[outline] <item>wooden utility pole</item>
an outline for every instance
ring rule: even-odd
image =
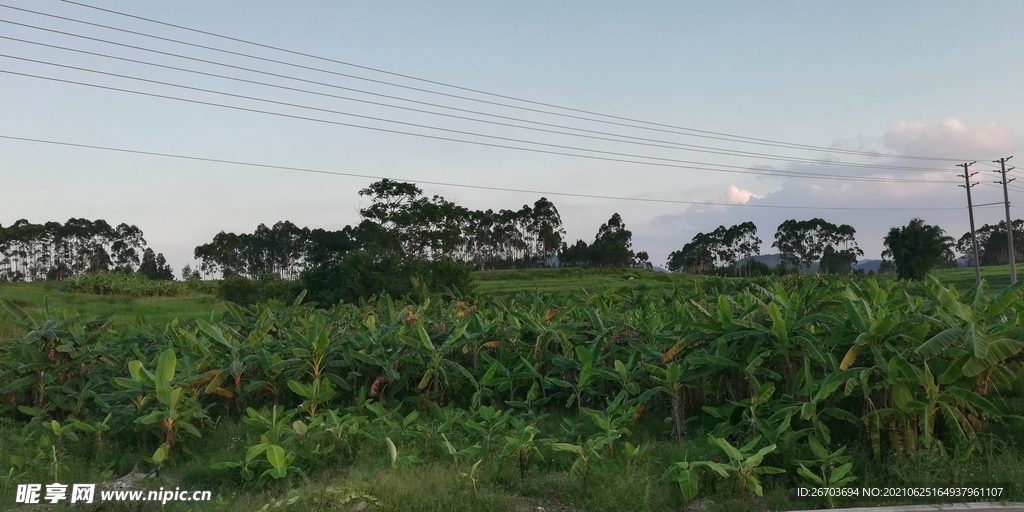
[[[1008,197],[1007,184],[1014,179],[1007,180],[1006,175],[1007,169],[1005,163],[1012,158],[1012,156],[1005,158],[1000,158],[997,162],[1001,164],[1001,179],[998,183],[1002,184],[1004,193],[1004,203],[1006,215],[1006,222],[1010,268],[1011,284],[1016,283],[1017,277],[1013,239],[1013,228],[1010,210],[1010,203]]]
[[[976,284],[980,284],[981,280],[980,271],[980,265],[978,249],[976,238],[971,191],[971,187],[978,184],[970,182],[970,177],[976,174],[968,172],[968,167],[976,162],[959,164],[958,167],[963,167],[964,173],[965,185],[958,185],[966,189],[970,224],[970,228],[973,252],[973,262],[976,278]]]

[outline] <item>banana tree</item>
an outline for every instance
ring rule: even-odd
[[[1024,347],[1024,331],[1015,325],[1016,318],[1013,306],[1019,302],[1024,292],[1024,283],[1018,283],[1003,290],[994,298],[990,298],[986,281],[978,285],[971,303],[962,302],[954,289],[948,289],[929,276],[927,286],[937,297],[939,306],[931,318],[942,330],[915,349],[917,353],[927,359],[951,349],[961,348],[967,352],[950,354],[955,361],[939,376],[942,383],[952,383],[961,377],[978,378],[981,389],[988,390],[987,378],[997,371],[1002,362],[1019,353]]]
[[[222,360],[215,363],[219,366],[206,388],[206,393],[214,393],[234,400],[238,412],[240,413],[243,401],[247,394],[246,388],[243,384],[243,375],[252,364],[258,362],[255,352],[262,344],[269,331],[273,327],[273,323],[266,323],[261,327],[253,329],[246,338],[227,326],[214,326],[198,318],[196,322],[201,332],[221,348],[218,352]],[[233,390],[223,389],[222,384],[229,376],[233,384]],[[236,311],[236,315],[242,316],[241,311]]]
[[[427,357],[424,365],[424,371],[417,386],[423,396],[423,407],[426,408],[432,392],[440,393],[439,399],[444,397],[444,388],[452,383],[452,375],[458,375],[465,379],[473,386],[477,388],[477,381],[467,369],[448,357],[462,347],[459,342],[469,325],[469,321],[463,321],[453,329],[446,339],[439,347],[435,347],[422,323],[416,326],[418,340],[404,335],[403,340],[412,347],[425,353]]]
[[[0,374],[0,394],[12,395],[27,394],[22,403],[31,403],[34,408],[42,410],[59,410],[73,414],[80,413],[82,397],[88,394],[87,388],[94,379],[90,368],[100,363],[96,349],[109,315],[84,323],[81,316],[74,308],[57,311],[51,307],[48,299],[44,299],[43,320],[39,322],[21,308],[5,298],[0,297],[0,304],[26,332],[25,336],[9,340],[0,346],[0,359],[10,363]]]
[[[141,361],[134,360],[127,363],[130,378],[113,378],[115,384],[129,391],[140,391],[155,398],[158,406],[150,412],[137,418],[136,423],[143,425],[159,425],[161,439],[171,449],[175,444],[180,429],[196,437],[202,437],[200,432],[192,423],[208,418],[204,408],[191,397],[184,393],[185,388],[180,385],[182,374],[177,371],[177,359],[173,349],[167,349],[158,356],[155,371],[148,370]],[[145,404],[143,401],[136,404]]]
[[[679,362],[673,362],[664,367],[648,364],[642,365],[653,377],[654,382],[658,384],[657,390],[667,394],[670,398],[670,410],[672,426],[672,438],[678,441],[686,438],[686,415],[685,406],[682,394],[684,387],[684,383],[691,379],[693,374],[685,374]]]
[[[986,415],[997,418],[1002,415],[1001,411],[985,398],[968,389],[953,385],[943,386],[937,382],[928,364],[924,364],[922,369],[918,369],[920,386],[925,391],[922,400],[913,400],[903,404],[906,408],[920,412],[921,418],[920,424],[922,445],[927,449],[935,446],[935,426],[938,415],[941,414],[947,429],[952,435],[955,443],[959,445],[968,445],[973,448],[979,448],[980,444],[976,434],[976,429],[980,429],[980,418]]]
[[[308,414],[310,418],[316,417],[320,409],[331,401],[336,396],[335,385],[345,389],[352,389],[346,380],[335,373],[329,371],[329,358],[334,354],[336,345],[331,338],[329,329],[319,315],[313,315],[308,321],[308,325],[304,333],[294,330],[288,330],[286,334],[291,346],[290,351],[295,358],[305,361],[303,377],[309,378],[305,383],[295,378],[288,380],[288,388],[304,399],[302,407]]]

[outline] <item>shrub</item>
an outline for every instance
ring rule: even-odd
[[[470,292],[473,285],[469,266],[448,258],[431,261],[416,260],[404,261],[392,254],[355,251],[346,255],[338,264],[313,267],[305,271],[300,279],[300,285],[308,291],[308,299],[323,304],[332,304],[342,301],[354,303],[375,295],[384,294],[394,297],[406,296],[414,292],[414,278],[432,292],[446,294],[462,295]]]
[[[269,300],[278,300],[286,303],[294,300],[300,289],[296,283],[283,280],[273,275],[268,274],[257,280],[252,280],[239,275],[231,275],[224,278],[220,284],[218,295],[221,299],[243,305],[248,305]]]
[[[73,293],[80,293],[102,295],[112,295],[128,297],[151,297],[158,296],[163,297],[182,296],[192,294],[212,294],[216,292],[217,284],[212,282],[197,280],[179,281],[151,280],[146,275],[137,273],[127,273],[106,272],[102,273],[91,273],[72,279],[65,280],[61,284],[61,290]]]

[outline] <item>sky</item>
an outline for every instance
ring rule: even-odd
[[[421,183],[422,189],[473,209],[517,209],[546,195],[559,209],[569,240],[592,240],[599,226],[617,212],[634,235],[632,244],[658,266],[699,232],[753,220],[769,254],[776,227],[785,220],[818,218],[854,226],[865,259],[879,259],[887,230],[919,217],[957,238],[968,230],[966,196],[955,164],[974,160],[974,203],[985,204],[1003,200],[992,160],[1020,153],[1024,139],[1024,32],[1024,2],[934,2],[489,2],[137,1],[81,0],[89,5],[302,53],[306,56],[233,41],[55,0],[0,0],[0,135],[360,175],[353,177],[160,157],[0,138],[0,226],[23,218],[35,223],[79,217],[136,224],[176,271],[193,262],[192,251],[221,231],[241,233],[282,220],[313,228],[336,229],[359,222],[360,190],[381,177]],[[977,226],[1006,219],[1001,204],[976,208]],[[422,181],[531,191],[526,193],[429,184]],[[1008,196],[1014,204],[1024,192],[1013,182]]]

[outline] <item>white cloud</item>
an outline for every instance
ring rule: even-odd
[[[742,189],[731,183],[724,194],[724,198],[726,202],[737,204],[745,204],[752,198],[758,198],[762,196],[756,196],[753,192]]]
[[[885,146],[902,154],[915,155],[924,155],[966,159],[975,158],[995,159],[1014,149],[1018,144],[1017,138],[1007,126],[994,122],[971,127],[956,119],[949,119],[940,123],[927,124],[916,121],[911,122],[901,121],[892,123],[881,139]]]

